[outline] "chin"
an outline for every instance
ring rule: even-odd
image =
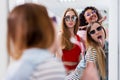
[[[73,28],[75,26],[69,26],[69,28]]]

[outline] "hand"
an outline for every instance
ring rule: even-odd
[[[97,22],[101,23],[106,20],[107,17],[105,16]]]

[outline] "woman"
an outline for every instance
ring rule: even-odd
[[[92,22],[99,21],[97,22],[102,23],[106,18],[107,17],[102,17],[98,10],[96,10],[98,9],[92,6],[89,6],[87,7],[80,13],[79,18],[81,24],[80,25],[80,26],[84,26],[87,25]]]
[[[103,50],[105,43],[106,34],[105,30],[101,25],[101,24],[97,22],[92,22],[94,23],[91,23],[87,30],[87,44],[88,48],[87,46],[86,61],[86,68],[85,72],[86,72],[85,75],[87,76],[86,74],[89,73],[88,75],[89,79],[90,80],[97,80],[97,79],[93,79],[95,78],[95,73],[92,74],[91,72],[91,76],[90,73],[90,71],[88,70],[92,67],[94,69],[98,68],[97,69],[96,73],[98,74],[98,79],[98,80],[101,79],[102,80],[106,80],[106,72],[107,74],[106,70],[105,66],[106,68],[106,58],[105,51],[103,51]],[[89,74],[90,76],[89,78]]]
[[[108,55],[108,41],[107,43],[105,39],[106,37],[106,33],[104,27],[102,27],[102,25],[98,22],[94,22],[90,24],[87,29],[87,51],[85,57],[85,59],[79,63],[76,69],[73,73],[66,77],[66,80],[72,79],[79,80],[79,79],[82,80],[108,80],[108,70],[107,65],[109,65],[105,63],[108,63],[108,57],[105,55]]]
[[[68,8],[65,12],[62,20],[62,30],[60,35],[59,36],[60,39],[58,40],[61,40],[61,43],[60,43],[63,55],[62,53],[62,60],[66,69],[67,73],[69,73],[73,70],[75,69],[78,64],[80,60],[80,58],[81,48],[77,45],[72,43],[70,39],[72,39],[70,38],[74,39],[80,43],[81,41],[80,37],[76,34],[78,29],[78,23],[79,25],[78,20],[78,16],[76,11],[72,8]]]
[[[8,49],[9,55],[14,59],[16,60],[15,63],[9,66],[5,80],[49,80],[63,80],[65,76],[65,70],[63,65],[57,58],[53,57],[54,55],[48,50],[51,46],[53,43],[55,39],[55,33],[52,22],[48,15],[46,8],[44,6],[31,3],[25,3],[27,4],[23,4],[16,7],[10,13],[8,17],[8,33],[7,31],[8,39],[7,38]]]
[[[97,8],[90,6],[86,7],[79,15],[79,19],[80,23],[78,31],[77,35],[78,34],[85,42],[86,40],[86,36],[85,38],[86,33],[87,25],[91,23],[92,22],[99,21],[97,22],[101,23],[106,19],[106,15],[105,17],[102,17],[98,10],[97,9]]]

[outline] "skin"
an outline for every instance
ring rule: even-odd
[[[85,13],[84,15],[87,22],[88,23],[94,22],[98,20],[98,17],[96,13],[94,12],[92,11],[94,10],[88,9]],[[87,15],[88,13],[89,15],[90,16]]]
[[[95,34],[91,34],[92,40],[93,38],[96,42],[100,42],[102,45],[102,47],[105,41],[105,34],[103,30],[103,29],[99,31],[98,31],[95,29],[102,25],[98,24],[99,23],[94,23],[93,26],[92,26],[90,31],[95,30]],[[100,36],[101,36],[101,38],[97,38]]]
[[[69,21],[65,21],[66,24],[68,28],[73,28],[76,23],[77,22],[75,22],[71,20]],[[72,11],[68,11],[66,14],[66,16],[69,16],[71,17],[76,14]]]

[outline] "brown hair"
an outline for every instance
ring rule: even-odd
[[[67,24],[66,26],[65,21],[64,17],[65,17],[67,12],[72,11],[74,12],[76,17],[77,17],[75,26],[74,27],[74,33],[76,36],[77,32],[79,23],[77,22],[79,22],[78,19],[78,15],[76,11],[74,11],[76,10],[72,8],[68,8],[65,12],[63,17],[62,20],[62,34],[61,39],[62,37],[61,41],[62,49],[70,49],[74,46],[73,45],[70,41],[71,34],[69,30],[68,29]]]
[[[15,7],[9,15],[8,18],[8,29],[7,36],[8,34],[7,39],[8,37],[7,41],[8,51],[11,56],[15,59],[19,59],[21,57],[22,53],[23,50],[25,49],[34,47],[41,48],[45,49],[51,46],[54,40],[54,35],[55,35],[52,23],[48,15],[46,8],[44,6],[31,3],[28,3],[20,5],[16,7]],[[12,47],[13,45],[13,49]]]
[[[106,74],[105,65],[106,67],[105,60],[105,51],[104,53],[103,49],[99,43],[92,39],[92,38],[89,32],[90,32],[91,28],[94,23],[97,23],[101,25],[99,22],[94,22],[90,24],[87,29],[87,35],[86,33],[87,37],[87,45],[88,47],[91,46],[95,49],[96,49],[97,54],[97,58],[96,61],[97,59],[97,64],[99,69],[100,75],[101,75],[104,80],[106,76]],[[103,30],[106,38],[106,33],[104,27],[103,28]]]

